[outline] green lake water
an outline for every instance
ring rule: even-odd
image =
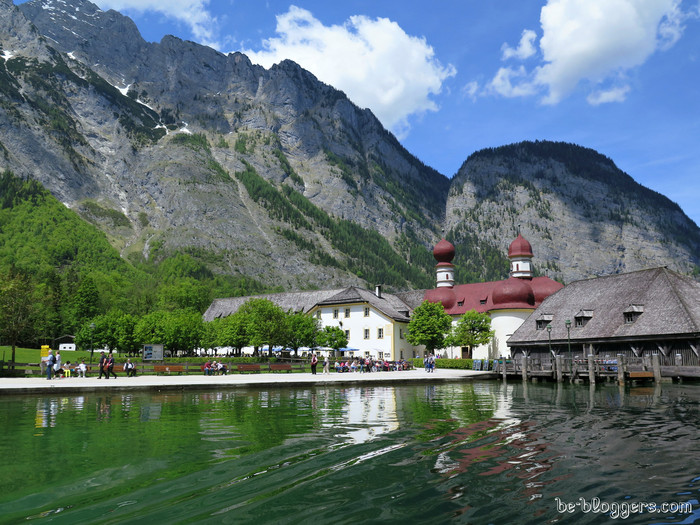
[[[175,523],[462,523],[466,524],[541,523],[700,523],[700,440],[700,386],[667,384],[648,388],[511,383],[492,381],[426,385],[224,390],[215,392],[89,394],[64,396],[1,396],[0,405],[1,424],[0,523],[142,523],[146,524]],[[671,505],[664,513],[639,512],[641,504]]]

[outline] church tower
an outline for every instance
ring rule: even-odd
[[[533,275],[532,268],[532,258],[534,257],[530,243],[519,233],[517,238],[509,245],[508,256],[510,260],[510,276],[525,279],[532,279]]]

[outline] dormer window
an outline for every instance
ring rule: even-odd
[[[460,301],[458,301],[457,305],[461,307],[464,306],[464,300]]]
[[[635,322],[644,311],[643,305],[635,304],[631,304],[623,311],[624,321],[625,324],[631,324]]]
[[[553,314],[543,314],[539,316],[539,317],[536,321],[536,329],[539,330],[544,330],[551,322],[553,318]]]
[[[582,309],[575,315],[574,320],[574,326],[579,328],[584,327],[593,316],[593,310],[584,310]]]

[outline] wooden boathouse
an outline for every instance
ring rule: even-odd
[[[691,278],[669,270],[664,267],[601,277],[573,282],[547,298],[507,341],[512,358],[498,364],[498,373],[527,378],[541,377],[561,381],[621,381],[671,378],[700,379],[700,283]]]

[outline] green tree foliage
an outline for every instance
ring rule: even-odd
[[[489,343],[493,337],[495,333],[491,328],[491,318],[486,313],[479,313],[474,310],[470,310],[460,317],[453,329],[448,343],[453,346],[468,346],[470,350],[479,345]]]
[[[242,348],[249,345],[250,338],[248,330],[248,320],[244,312],[237,312],[232,315],[220,320],[219,332],[216,341],[216,346],[229,346],[233,348],[236,355],[240,355]]]
[[[316,340],[318,346],[334,349],[337,353],[342,348],[347,347],[348,341],[346,334],[341,328],[332,326],[326,326],[324,329],[319,331]]]
[[[420,305],[414,311],[408,326],[408,333],[407,338],[408,342],[414,345],[424,345],[427,352],[432,353],[437,349],[444,348],[448,342],[447,338],[450,332],[452,319],[445,311],[441,303],[433,303],[425,301]]]
[[[81,326],[76,336],[75,343],[80,348],[107,348],[118,353],[138,353],[143,343],[136,340],[135,331],[137,320],[133,315],[124,313],[118,310],[112,310],[106,314],[96,316]]]
[[[313,347],[316,343],[317,336],[319,332],[319,323],[317,319],[307,314],[300,312],[288,313],[285,320],[286,324],[286,328],[285,332],[286,338],[284,346],[294,350],[296,355],[300,347]]]
[[[0,275],[0,333],[5,341],[9,342],[12,348],[12,362],[15,363],[16,344],[27,336],[32,331],[36,308],[33,295],[34,287],[32,283],[27,277],[20,275]]]
[[[285,313],[280,307],[269,300],[258,298],[253,298],[244,303],[238,311],[246,318],[246,328],[249,338],[249,344],[257,349],[268,344],[268,352],[271,357],[272,354],[272,347],[284,344],[286,337],[286,333]]]
[[[99,294],[94,281],[89,274],[81,282],[73,298],[73,326],[78,327],[94,317],[99,313]]]
[[[205,333],[202,317],[198,312],[191,310],[176,310],[174,311],[155,311],[139,319],[134,330],[134,339],[139,345],[148,344],[163,344],[166,350],[175,355],[176,353],[188,355],[192,354],[194,350],[200,347]]]

